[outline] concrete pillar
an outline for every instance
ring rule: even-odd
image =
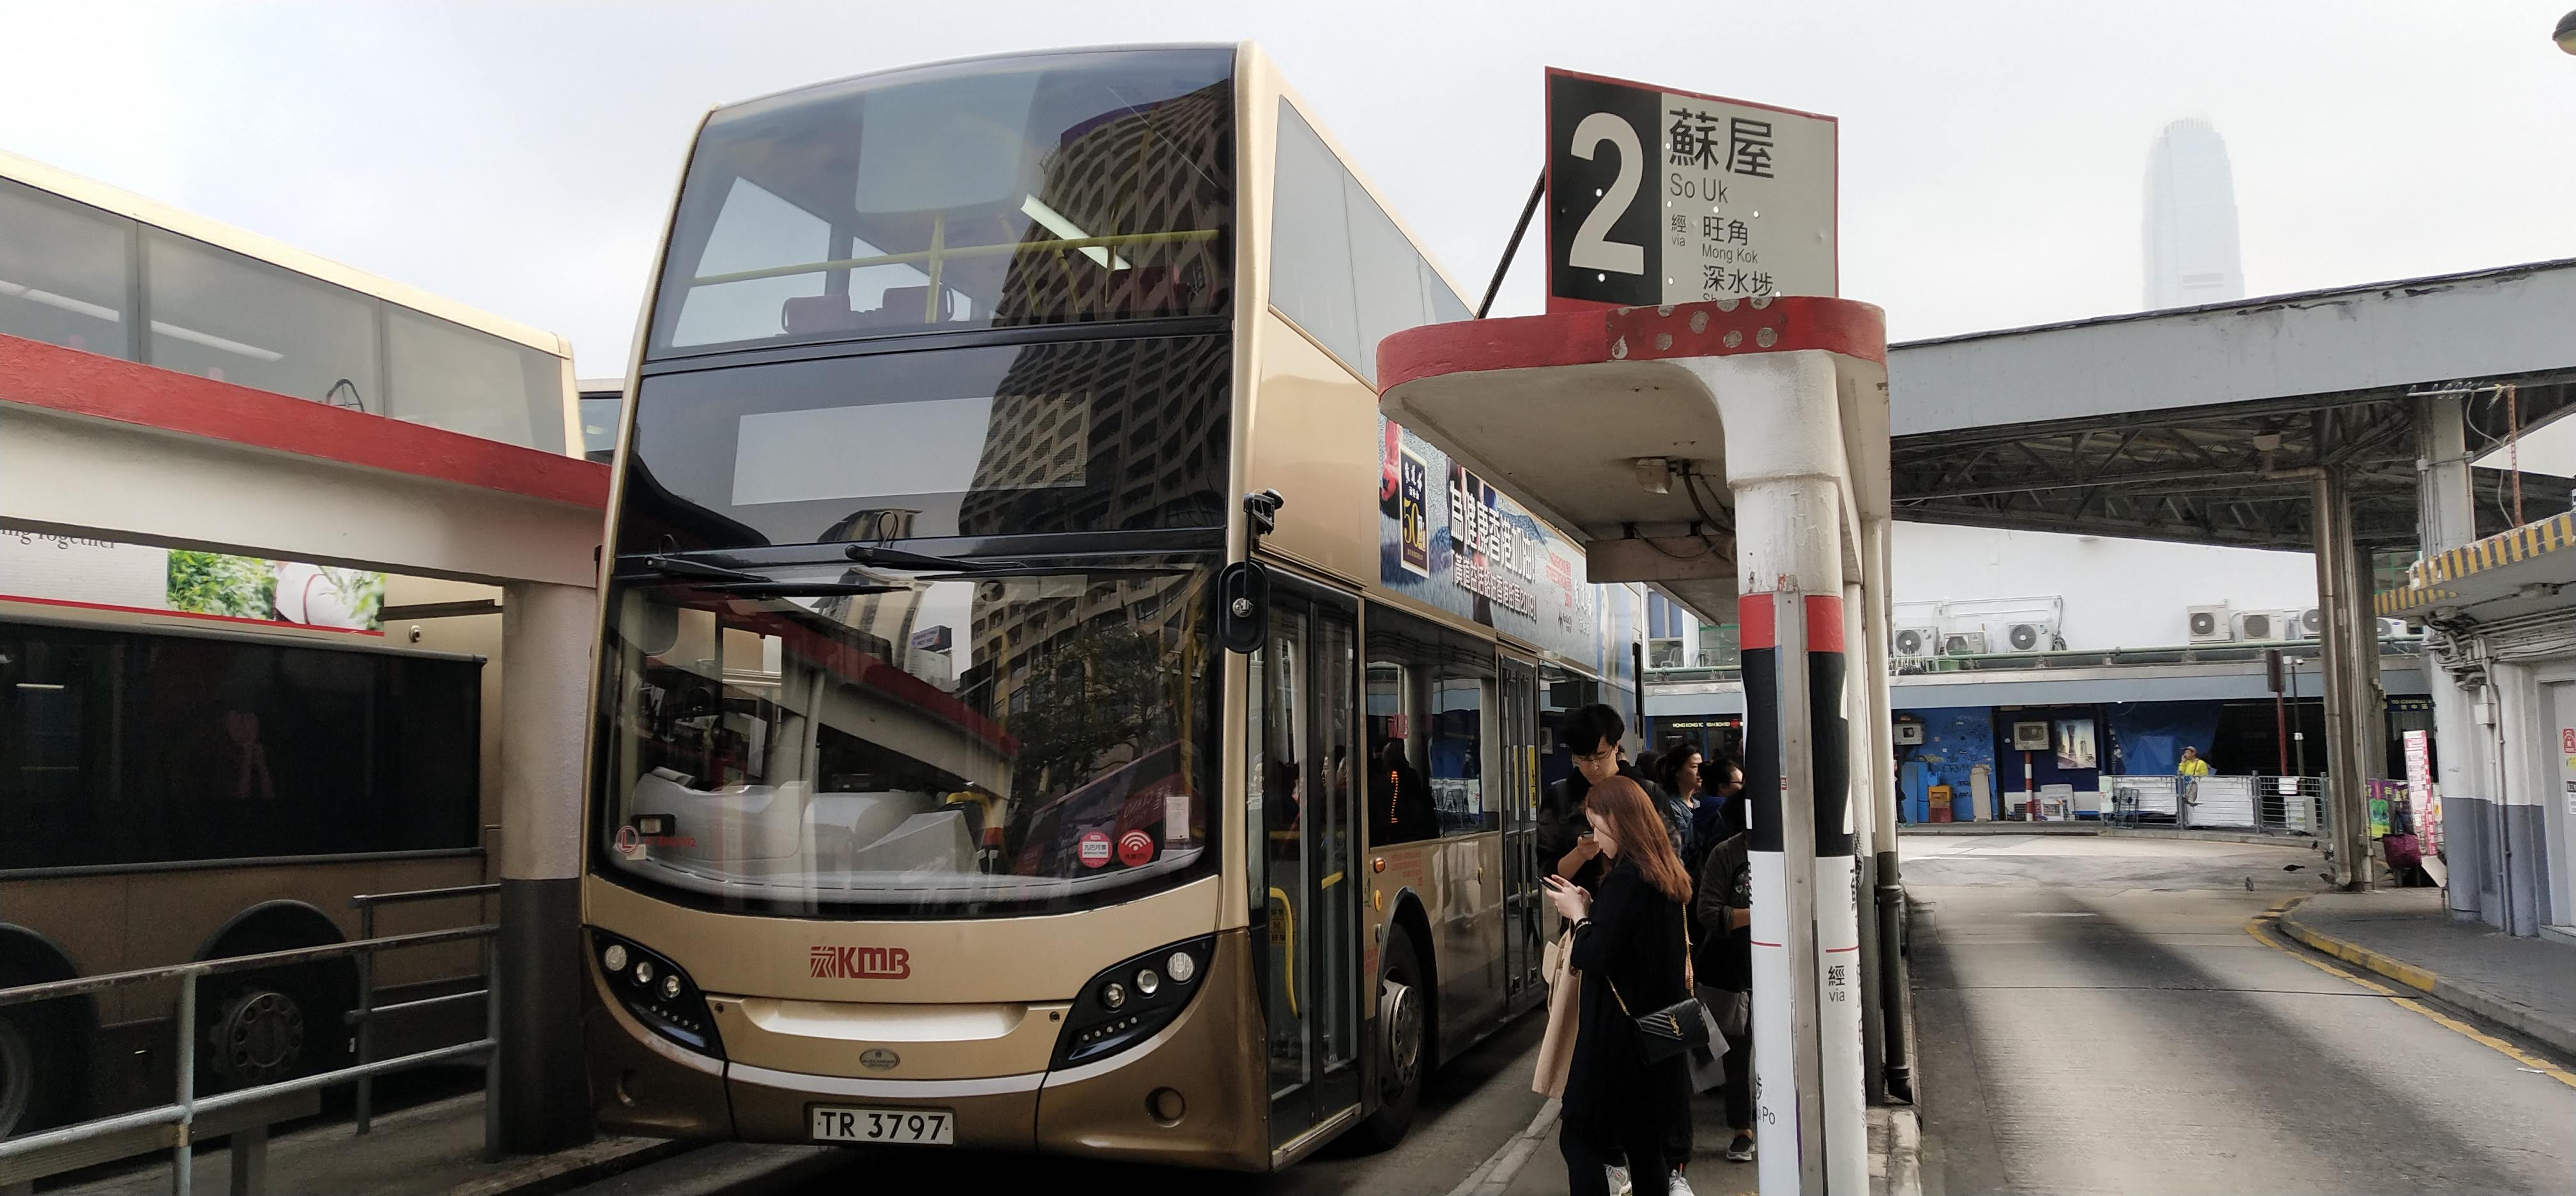
[[[520,582],[504,587],[503,650],[507,668],[503,694],[500,989],[500,1100],[504,1150],[541,1153],[587,1142],[593,1134],[580,1040],[579,986],[584,948],[578,936],[582,793],[592,677],[591,648],[597,629],[596,594],[589,588]]]
[[[2496,699],[2499,790],[2490,824],[2497,836],[2491,856],[2502,909],[2491,911],[2486,920],[2517,936],[2535,937],[2550,915],[2546,802],[2556,798],[2559,769],[2543,764],[2555,758],[2558,737],[2553,710],[2548,709],[2532,665],[2499,663],[2489,667],[2490,686]]]
[[[2347,482],[2341,467],[2325,467],[2313,480],[2313,527],[2320,607],[2326,619],[2319,651],[2323,678],[2332,843],[2336,881],[2349,887],[2366,886],[2372,881],[2365,782],[2384,772],[2382,718],[2379,713],[2376,624],[2368,608],[2368,569],[2354,546]]]
[[[2483,685],[2483,672],[2468,675],[2429,661],[2426,674],[2434,716],[2434,782],[2442,796],[2443,824],[2436,829],[2452,882],[2445,886],[2449,907],[2457,913],[2480,914],[2482,864],[2488,852],[2487,829],[2496,796],[2487,734],[2477,712],[2482,697],[2470,683]],[[2465,425],[2465,395],[2451,394],[2423,399],[2415,410],[2419,480],[2419,555],[2424,558],[2473,542],[2475,536],[2475,495]]]

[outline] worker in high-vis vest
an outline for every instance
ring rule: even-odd
[[[2177,822],[2182,821],[2182,813],[2185,807],[2196,804],[2197,798],[2196,786],[2198,778],[2209,776],[2212,770],[2207,761],[2199,757],[2195,747],[2185,745],[2182,749],[2177,769]]]

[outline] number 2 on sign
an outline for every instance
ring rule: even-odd
[[[1644,273],[1644,253],[1641,245],[1609,241],[1608,234],[1618,217],[1626,212],[1638,189],[1643,175],[1642,147],[1633,125],[1610,112],[1593,112],[1577,124],[1570,149],[1578,157],[1591,161],[1602,142],[1610,143],[1618,155],[1618,173],[1578,230],[1568,250],[1568,265],[1579,268],[1634,274]]]

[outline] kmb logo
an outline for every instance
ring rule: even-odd
[[[909,951],[903,948],[830,946],[817,945],[810,948],[809,959],[810,976],[817,978],[858,979],[906,979],[910,976]]]

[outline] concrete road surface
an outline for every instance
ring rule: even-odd
[[[841,1196],[853,1193],[1037,1192],[1070,1194],[1115,1192],[1295,1196],[1353,1193],[1368,1196],[1443,1196],[1529,1124],[1543,1100],[1529,1089],[1531,1067],[1544,1019],[1534,1014],[1523,1018],[1433,1075],[1407,1141],[1396,1150],[1373,1154],[1339,1142],[1278,1175],[1247,1176],[1099,1163],[1081,1160],[956,1152],[925,1148],[877,1150],[725,1144],[706,1148],[577,1190],[577,1196]]]
[[[2005,837],[1903,840],[1907,887],[1930,908],[1917,920],[1915,967],[1927,1192],[1940,1196],[1974,1193],[2576,1193],[2576,1088],[2483,1044],[2452,1025],[2309,962],[2321,958],[2251,925],[2283,899],[2314,889],[2320,859],[2307,849],[2157,840]]]

